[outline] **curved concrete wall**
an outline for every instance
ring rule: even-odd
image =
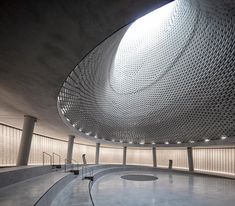
[[[195,171],[198,171],[210,173],[215,173],[225,175],[230,175],[235,176],[235,146],[227,147],[221,147],[193,148],[193,152]],[[11,166],[16,164],[16,160],[21,134],[21,130],[4,125],[0,125],[0,166]],[[51,154],[54,152],[60,154],[62,158],[62,164],[65,157],[66,159],[67,146],[67,142],[60,140],[34,134],[33,137],[30,155],[30,159],[29,164],[33,165],[42,164],[42,152],[44,151]],[[168,167],[169,158],[173,160],[173,168],[183,170],[188,169],[187,154],[186,148],[157,148],[157,167]],[[127,148],[127,164],[132,165],[139,165],[152,166],[152,152],[150,148],[146,148],[142,149],[138,148]],[[100,151],[100,164],[122,164],[122,158],[123,152],[122,148],[103,147],[101,144]],[[95,163],[95,146],[76,144],[74,146],[73,158],[81,164],[82,162],[81,154],[86,154],[87,161],[90,165]],[[58,163],[58,159],[55,158],[55,163]],[[45,160],[48,165],[50,160]]]
[[[152,166],[152,150],[148,149],[140,149],[136,148],[134,149],[128,148],[127,151],[127,164],[132,165],[139,165]]]
[[[121,148],[105,148],[101,146],[100,151],[100,164],[122,164],[123,158],[123,149]]]

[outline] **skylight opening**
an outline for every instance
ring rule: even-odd
[[[167,4],[149,13],[138,19],[133,23],[132,23],[127,32],[126,32],[124,37],[123,40],[129,40],[133,41],[135,39],[139,39],[140,37],[140,35],[144,37],[144,35],[149,35],[154,34],[160,27],[161,29],[162,24],[166,22],[163,22],[168,19],[171,15],[174,9],[175,5],[175,1],[172,2]]]
[[[158,66],[156,62],[159,57],[156,52],[161,46],[162,39],[166,32],[171,28],[173,15],[175,8],[176,2],[174,1],[160,8],[153,11],[138,19],[130,25],[120,42],[111,66],[110,79],[111,86],[116,92],[120,93],[124,93],[133,92],[133,90],[137,90],[141,87],[145,87],[149,83],[148,81],[142,82],[141,81],[149,76],[149,81],[154,81],[165,69]],[[135,81],[139,81],[140,85],[137,87],[135,85]],[[152,75],[154,71],[155,75]]]

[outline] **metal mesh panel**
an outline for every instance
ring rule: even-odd
[[[58,108],[63,120],[81,134],[113,142],[150,145],[153,143],[161,145],[168,141],[170,146],[180,142],[184,145],[189,143],[202,144],[210,144],[203,141],[206,139],[219,140],[222,135],[229,137],[222,142],[234,143],[235,127],[235,66],[235,16],[234,1],[204,0],[197,1],[187,0],[178,0],[174,4],[171,14],[165,18],[156,32],[149,35],[148,31],[144,31],[132,41],[127,41],[125,35],[131,30],[131,25],[121,29],[98,46],[80,62],[67,78],[62,87],[58,97]],[[210,141],[219,144],[223,141]]]

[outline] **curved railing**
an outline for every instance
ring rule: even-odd
[[[43,165],[45,165],[45,158],[47,155],[50,159],[50,165],[52,165],[52,155],[48,154],[50,153],[44,152],[42,153],[43,157]]]
[[[52,163],[54,166],[55,162],[55,157],[56,155],[59,159],[59,165],[61,165],[61,155],[58,154],[54,152],[52,154]]]
[[[64,167],[64,171],[67,172],[69,168],[69,171],[76,171],[74,170],[79,171],[79,166],[78,161],[77,161],[73,159],[70,160],[72,161],[68,161],[68,159],[65,159]]]

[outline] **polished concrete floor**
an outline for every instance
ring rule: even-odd
[[[89,192],[89,181],[87,180],[82,180],[78,178],[77,178],[67,185],[58,195],[53,201],[51,205],[52,206],[92,206],[92,203],[90,199]]]
[[[94,202],[96,206],[114,206],[118,205],[127,206],[204,206],[235,206],[235,180],[219,178],[207,176],[193,175],[181,173],[157,172],[121,172],[107,175],[97,180],[94,184],[91,191]],[[158,179],[153,181],[128,181],[120,177],[126,174],[151,174],[158,177]]]
[[[82,180],[82,179],[81,175],[79,178],[77,178],[69,183],[68,185],[61,190],[53,201],[51,205],[52,206],[92,206],[92,202],[90,198],[89,191],[89,180]],[[99,168],[101,169],[96,169],[96,172],[102,172],[103,170],[107,170],[104,168]]]

